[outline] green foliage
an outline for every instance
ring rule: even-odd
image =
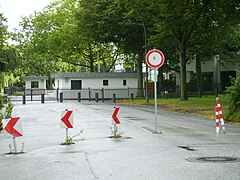
[[[187,99],[186,70],[186,64],[191,57],[195,55],[200,59],[207,58],[214,54],[219,54],[222,59],[238,60],[240,43],[239,42],[240,33],[239,26],[240,10],[238,1],[234,0],[229,1],[215,0],[188,1],[184,0],[173,1],[161,0],[156,1],[150,0],[114,0],[110,1],[104,0],[60,0],[54,1],[41,12],[36,12],[31,16],[23,18],[21,24],[22,28],[20,32],[16,32],[12,35],[20,44],[14,48],[22,55],[18,58],[18,53],[10,53],[12,58],[6,58],[6,54],[0,52],[0,66],[3,70],[9,67],[16,67],[15,59],[18,61],[20,57],[21,67],[13,70],[22,75],[50,75],[51,73],[60,72],[97,71],[100,64],[102,71],[109,72],[118,60],[131,66],[136,65],[136,69],[139,74],[139,88],[143,87],[142,65],[145,55],[145,50],[156,48],[162,50],[166,58],[166,62],[163,67],[164,72],[173,70],[181,73],[181,99]],[[0,25],[0,32],[6,33],[6,28]],[[1,16],[2,22],[7,21]],[[2,48],[4,43],[0,43]]]
[[[7,22],[7,20],[1,12],[0,14],[0,50],[3,49],[4,46],[7,39],[8,32],[7,31],[7,27],[5,23]]]
[[[4,96],[3,98],[0,94],[0,110],[1,110],[5,102]],[[0,111],[0,130],[2,130],[2,121],[4,118],[3,112],[2,114]]]
[[[47,75],[49,76],[52,73],[66,71],[79,71],[79,68],[76,66],[78,62],[75,57],[76,53],[76,49],[78,49],[79,39],[76,31],[74,19],[73,15],[74,9],[74,4],[77,0],[69,0],[65,1],[55,1],[45,8],[43,12],[37,12],[29,17],[24,17],[21,22],[22,30],[15,37],[19,43],[22,54],[22,68],[26,75]],[[69,63],[73,60],[75,64]]]
[[[80,132],[72,136],[68,136],[65,142],[62,143],[62,145],[68,145],[75,144],[76,141],[84,140],[84,137],[81,137],[83,132],[83,130],[80,130]],[[79,137],[78,138],[78,139],[75,138]]]
[[[101,64],[101,71],[110,71],[116,62],[119,52],[119,48],[112,50],[110,42],[99,42],[97,38],[93,32],[97,32],[95,27],[90,27],[93,23],[97,23],[93,9],[89,11],[89,8],[95,8],[97,4],[90,6],[91,2],[87,2],[88,9],[83,8],[84,6],[84,2],[79,2],[76,0],[69,0],[65,1],[61,0],[59,1],[55,1],[45,8],[43,12],[38,12],[31,16],[23,18],[21,24],[23,28],[22,30],[16,38],[19,42],[22,50],[23,68],[25,73],[29,75],[48,75],[55,72],[62,72],[95,71],[98,69],[96,65]],[[90,17],[94,17],[95,19],[91,20]]]
[[[240,113],[240,77],[239,77],[235,79],[232,79],[232,85],[229,87],[228,87],[226,91],[225,91],[229,101],[229,116],[233,116],[233,114],[235,114]]]
[[[170,98],[166,99],[164,98],[158,99],[158,107],[164,109],[168,110],[173,111],[188,113],[201,116],[215,120],[215,116],[216,98],[214,95],[205,95],[201,98],[195,97],[190,97],[188,101],[182,101],[178,99],[180,98]],[[131,104],[140,106],[153,107],[154,105],[154,99],[150,99],[149,104],[148,102],[147,104],[145,99],[138,100],[140,99],[137,99],[132,101],[128,100],[123,100],[123,102],[121,103],[127,104]],[[227,109],[228,103],[225,97],[221,97],[221,104],[223,108],[224,113],[224,117],[227,112]],[[227,121],[232,121],[232,119],[228,118]],[[225,117],[224,120],[226,119]]]
[[[1,110],[3,106],[6,102],[6,99],[2,96],[0,94],[0,108]]]
[[[0,112],[0,131],[3,130],[3,126],[2,121],[4,118],[3,114]]]
[[[1,12],[0,15],[0,72],[6,71],[6,70],[10,68],[13,62],[12,62],[15,58],[15,54],[14,49],[11,48],[7,46],[7,42],[6,42],[8,38],[9,32],[7,30],[7,26],[6,24],[7,20]]]
[[[166,80],[163,81],[163,85],[166,86],[171,86],[172,84],[172,86],[176,85],[175,81],[166,79]]]
[[[2,120],[5,119],[10,118],[12,114],[12,110],[14,106],[12,103],[8,103],[8,104],[5,110],[5,113],[0,112],[0,130],[4,129],[3,128],[2,124]]]
[[[231,122],[233,122],[240,123],[240,112],[236,112],[231,114],[229,113],[227,113],[226,116],[227,120]]]
[[[8,104],[6,108],[4,117],[6,118],[6,119],[11,117],[12,113],[12,110],[14,106],[12,103],[8,103]]]
[[[66,140],[65,144],[70,145],[70,144],[74,144],[72,137],[68,136],[68,138]]]
[[[19,54],[16,47],[12,46],[9,45],[7,41],[10,36],[10,32],[7,31],[7,27],[6,23],[7,21],[3,14],[0,13],[0,91],[2,91],[2,88],[8,85],[9,84],[11,84],[12,83],[8,81],[9,74],[11,74],[15,73],[18,68],[20,64],[18,60]]]

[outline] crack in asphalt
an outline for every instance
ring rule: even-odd
[[[87,153],[88,152],[84,152],[85,158],[85,159],[89,165],[90,169],[91,172],[94,178],[94,179],[98,179],[98,178],[95,173],[94,174],[93,168],[88,158]]]

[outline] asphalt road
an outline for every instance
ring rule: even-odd
[[[161,110],[158,111],[158,119],[160,123],[160,130],[163,134],[155,134],[154,117],[154,109],[137,107],[121,106],[118,116],[121,122],[122,138],[111,138],[112,114],[114,110],[114,104],[107,104],[91,102],[83,102],[79,103],[70,101],[65,103],[47,102],[41,105],[40,102],[30,103],[23,105],[20,102],[14,106],[13,113],[13,117],[18,116],[22,119],[23,133],[22,137],[16,138],[18,151],[22,149],[22,141],[24,144],[24,153],[18,154],[9,154],[9,146],[12,142],[12,139],[6,139],[3,132],[0,135],[0,179],[3,180],[56,180],[93,180],[97,179],[106,180],[175,180],[192,179],[196,180],[201,179],[219,179],[240,180],[240,126],[229,124],[225,124],[227,134],[215,134],[215,121],[199,117],[190,116],[185,114]],[[65,129],[60,127],[61,111],[65,109],[69,109],[73,110],[74,128],[69,130],[69,134],[74,140],[75,144],[69,145],[61,145],[65,140]]]

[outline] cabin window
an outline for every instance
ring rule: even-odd
[[[78,89],[82,89],[82,81],[80,80],[71,80],[71,89],[76,89],[74,90]]]
[[[108,80],[103,80],[103,86],[108,86],[109,83]]]
[[[127,84],[127,80],[123,80],[123,86],[126,86]]]
[[[31,81],[31,88],[39,88],[39,82],[37,81]]]

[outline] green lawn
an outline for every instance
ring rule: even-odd
[[[160,99],[158,99],[158,107],[163,109],[170,110],[187,113],[198,115],[209,118],[214,119],[215,119],[215,117],[216,97],[214,96],[208,95],[210,96],[203,96],[202,98],[194,97],[190,97],[188,101],[182,101],[178,98]],[[125,100],[118,102],[130,105],[150,106],[154,106],[154,99],[150,99],[148,104],[145,99],[136,99],[132,101],[130,100]],[[225,115],[228,113],[228,103],[226,97],[222,96],[219,96],[221,103],[224,119],[225,120],[229,121],[240,122],[240,118],[236,119],[227,119]],[[236,117],[240,117],[240,114],[239,116]]]

